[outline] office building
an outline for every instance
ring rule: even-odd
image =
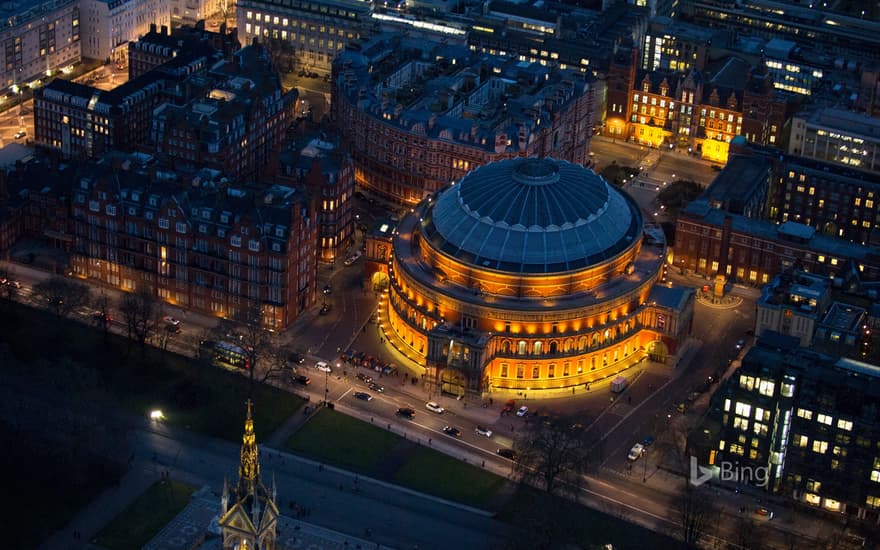
[[[167,2],[163,0],[81,0],[80,5],[82,20],[82,57],[98,60],[109,59],[116,63],[125,63],[128,51],[128,43],[147,33],[152,25],[170,26],[170,15]]]
[[[880,175],[880,119],[861,114],[834,108],[818,108],[810,112],[801,113],[792,117],[790,138],[788,152],[797,155]]]

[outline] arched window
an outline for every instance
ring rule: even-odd
[[[517,353],[520,355],[525,355],[526,353],[526,342],[522,340],[518,342],[518,349]]]
[[[558,349],[558,345],[556,341],[552,341],[550,344],[549,351],[550,354],[556,354]]]
[[[582,351],[582,350],[586,349],[587,345],[587,340],[586,336],[582,336],[579,340],[578,348]]]
[[[566,339],[564,345],[564,351],[567,352],[571,351],[572,349],[573,344],[572,339]]]
[[[542,342],[540,341],[535,341],[533,345],[533,354],[538,355],[542,353]]]
[[[594,333],[592,336],[591,347],[596,347],[598,344],[598,334]]]
[[[604,334],[603,341],[607,341],[609,339],[610,335],[610,330],[608,329],[607,328],[604,332]]]
[[[509,354],[510,350],[511,344],[509,340],[504,340],[502,343],[502,350],[501,350],[503,354]]]

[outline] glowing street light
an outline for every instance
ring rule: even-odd
[[[161,421],[165,419],[166,418],[162,410],[157,409],[153,409],[155,410],[150,411],[150,419],[154,421]]]

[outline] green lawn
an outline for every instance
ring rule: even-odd
[[[97,545],[113,550],[126,550],[143,547],[149,541],[188,504],[195,489],[185,484],[171,480],[162,480],[155,483],[110,522],[96,537],[95,541]]]
[[[641,549],[648,548],[660,550],[681,548],[680,542],[662,534],[654,532],[605,513],[599,512],[564,499],[546,494],[529,487],[518,486],[516,492],[506,503],[498,515],[498,519],[521,528],[526,537],[534,537],[530,545],[534,547],[562,547],[570,543],[582,548],[603,548],[607,544],[612,544],[615,549]]]
[[[382,460],[400,441],[399,437],[389,432],[333,410],[324,409],[314,416],[287,441],[285,445],[288,450],[331,464],[367,474],[375,474]]]
[[[420,447],[414,451],[410,457],[397,471],[393,478],[394,482],[407,487],[444,498],[483,508],[489,508],[493,498],[506,483],[505,479],[473,465],[467,464],[431,449]]]
[[[138,345],[130,345],[125,337],[111,335],[105,340],[103,333],[96,328],[13,303],[11,314],[0,316],[0,342],[7,342],[15,355],[25,363],[51,363],[55,369],[67,369],[72,372],[66,378],[88,381],[94,386],[87,389],[111,394],[129,414],[144,415],[154,408],[162,409],[169,423],[208,435],[235,441],[240,440],[250,383],[246,376],[199,364],[188,358],[148,347],[142,358]],[[258,440],[264,439],[305,404],[303,400],[284,391],[257,383],[253,391],[255,428]],[[45,342],[54,340],[58,345],[48,346]]]

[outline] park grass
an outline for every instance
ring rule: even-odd
[[[155,483],[104,527],[96,537],[94,542],[99,546],[112,550],[126,550],[134,548],[141,548],[147,543],[189,503],[195,488],[173,480],[160,480]]]
[[[639,549],[648,548],[660,550],[681,548],[681,543],[670,537],[608,514],[588,508],[577,503],[541,492],[534,488],[518,485],[515,493],[504,505],[497,515],[498,519],[521,528],[524,532],[545,539],[533,541],[535,547],[545,545],[548,537],[559,547],[571,544],[584,548],[604,548],[607,543],[618,549]]]
[[[299,454],[324,462],[369,475],[376,475],[382,461],[399,442],[401,438],[389,432],[333,410],[322,409],[286,441],[285,448]]]
[[[490,508],[496,495],[506,483],[506,479],[475,466],[459,461],[432,449],[418,447],[397,471],[393,478],[394,482],[407,487],[443,498],[482,508]]]
[[[61,319],[50,313],[21,305],[6,303],[13,308],[10,315],[0,316],[0,342],[7,342],[14,354],[25,363],[47,362],[54,368],[69,368],[79,379],[86,370],[98,381],[95,389],[112,394],[126,413],[146,416],[150,410],[158,408],[165,413],[168,423],[208,435],[236,442],[242,435],[246,400],[251,396],[249,379],[240,374],[201,364],[189,358],[148,346],[142,354],[138,345],[130,342],[124,337],[111,334],[106,336],[97,328],[69,319]],[[300,398],[268,385],[255,383],[253,389],[255,431],[259,440],[266,438],[306,402]],[[47,341],[57,342],[52,346],[46,345]]]

